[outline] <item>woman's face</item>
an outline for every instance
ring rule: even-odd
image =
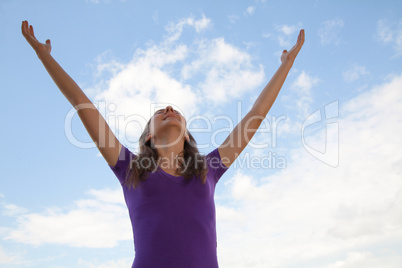
[[[186,132],[186,121],[184,117],[178,111],[174,110],[172,106],[167,106],[166,108],[156,111],[151,119],[150,126],[150,134],[154,136],[158,135],[164,131],[170,130],[172,128],[177,128],[180,132],[180,136],[184,136]]]

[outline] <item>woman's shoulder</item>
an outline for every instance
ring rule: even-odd
[[[220,149],[216,148],[212,150],[206,155],[206,159],[210,167],[214,168],[215,169],[219,167],[220,168],[228,169],[227,168],[222,162],[221,156],[220,155],[219,150]]]
[[[216,148],[212,150],[206,155],[206,161],[209,169],[211,173],[212,171],[214,178],[216,184],[222,176],[228,169],[224,164],[221,159],[218,148]]]
[[[137,155],[130,150],[129,148],[122,144],[121,145],[121,149],[116,163],[114,166],[110,165],[109,166],[112,170],[114,169],[118,169],[125,165],[129,164]]]
[[[208,153],[205,155],[207,159],[211,159],[211,158],[219,156],[218,148],[215,148],[211,150],[210,149],[209,153]]]

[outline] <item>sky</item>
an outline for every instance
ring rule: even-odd
[[[153,111],[169,104],[183,113],[202,154],[206,154],[219,146],[239,121],[250,109],[279,66],[281,52],[295,45],[300,28],[305,30],[305,42],[273,106],[248,146],[218,182],[215,192],[219,265],[223,268],[307,267],[311,268],[402,267],[402,140],[400,135],[402,128],[402,1],[163,1],[99,0],[46,1],[0,0],[0,27],[1,121],[4,127],[1,132],[0,219],[0,267],[130,267],[135,255],[131,227],[120,184],[86,131],[74,109],[55,85],[36,55],[21,34],[21,21],[26,20],[34,26],[36,36],[40,41],[51,40],[53,56],[96,105],[121,143],[137,153],[139,136]]]

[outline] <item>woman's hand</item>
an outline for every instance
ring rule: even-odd
[[[281,59],[282,63],[289,61],[292,63],[293,63],[302,46],[304,43],[305,37],[304,33],[304,29],[302,29],[299,34],[298,36],[297,43],[292,47],[290,51],[284,50],[281,56]]]
[[[51,50],[51,43],[49,39],[44,44],[38,41],[34,35],[33,25],[29,25],[27,21],[23,21],[21,27],[22,33],[25,38],[29,44],[30,44],[37,54],[39,56],[42,54],[50,54]]]

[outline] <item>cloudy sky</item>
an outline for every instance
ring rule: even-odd
[[[55,85],[21,34],[21,22],[26,19],[33,25],[38,39],[43,42],[49,38],[52,42],[52,55],[80,86],[106,119],[121,143],[137,153],[138,139],[145,123],[156,108],[170,103],[184,114],[201,152],[206,154],[221,144],[231,130],[248,111],[280,64],[281,51],[293,47],[300,29],[305,29],[305,43],[275,103],[247,148],[220,180],[215,191],[219,263],[222,268],[310,267],[339,268],[373,267],[400,268],[402,261],[402,123],[402,3],[398,1],[274,1],[130,1],[108,0],[40,1],[2,0],[0,4],[0,25],[1,121],[3,125],[1,148],[0,211],[0,267],[130,267],[134,256],[132,232],[120,185],[90,138],[74,110]]]

